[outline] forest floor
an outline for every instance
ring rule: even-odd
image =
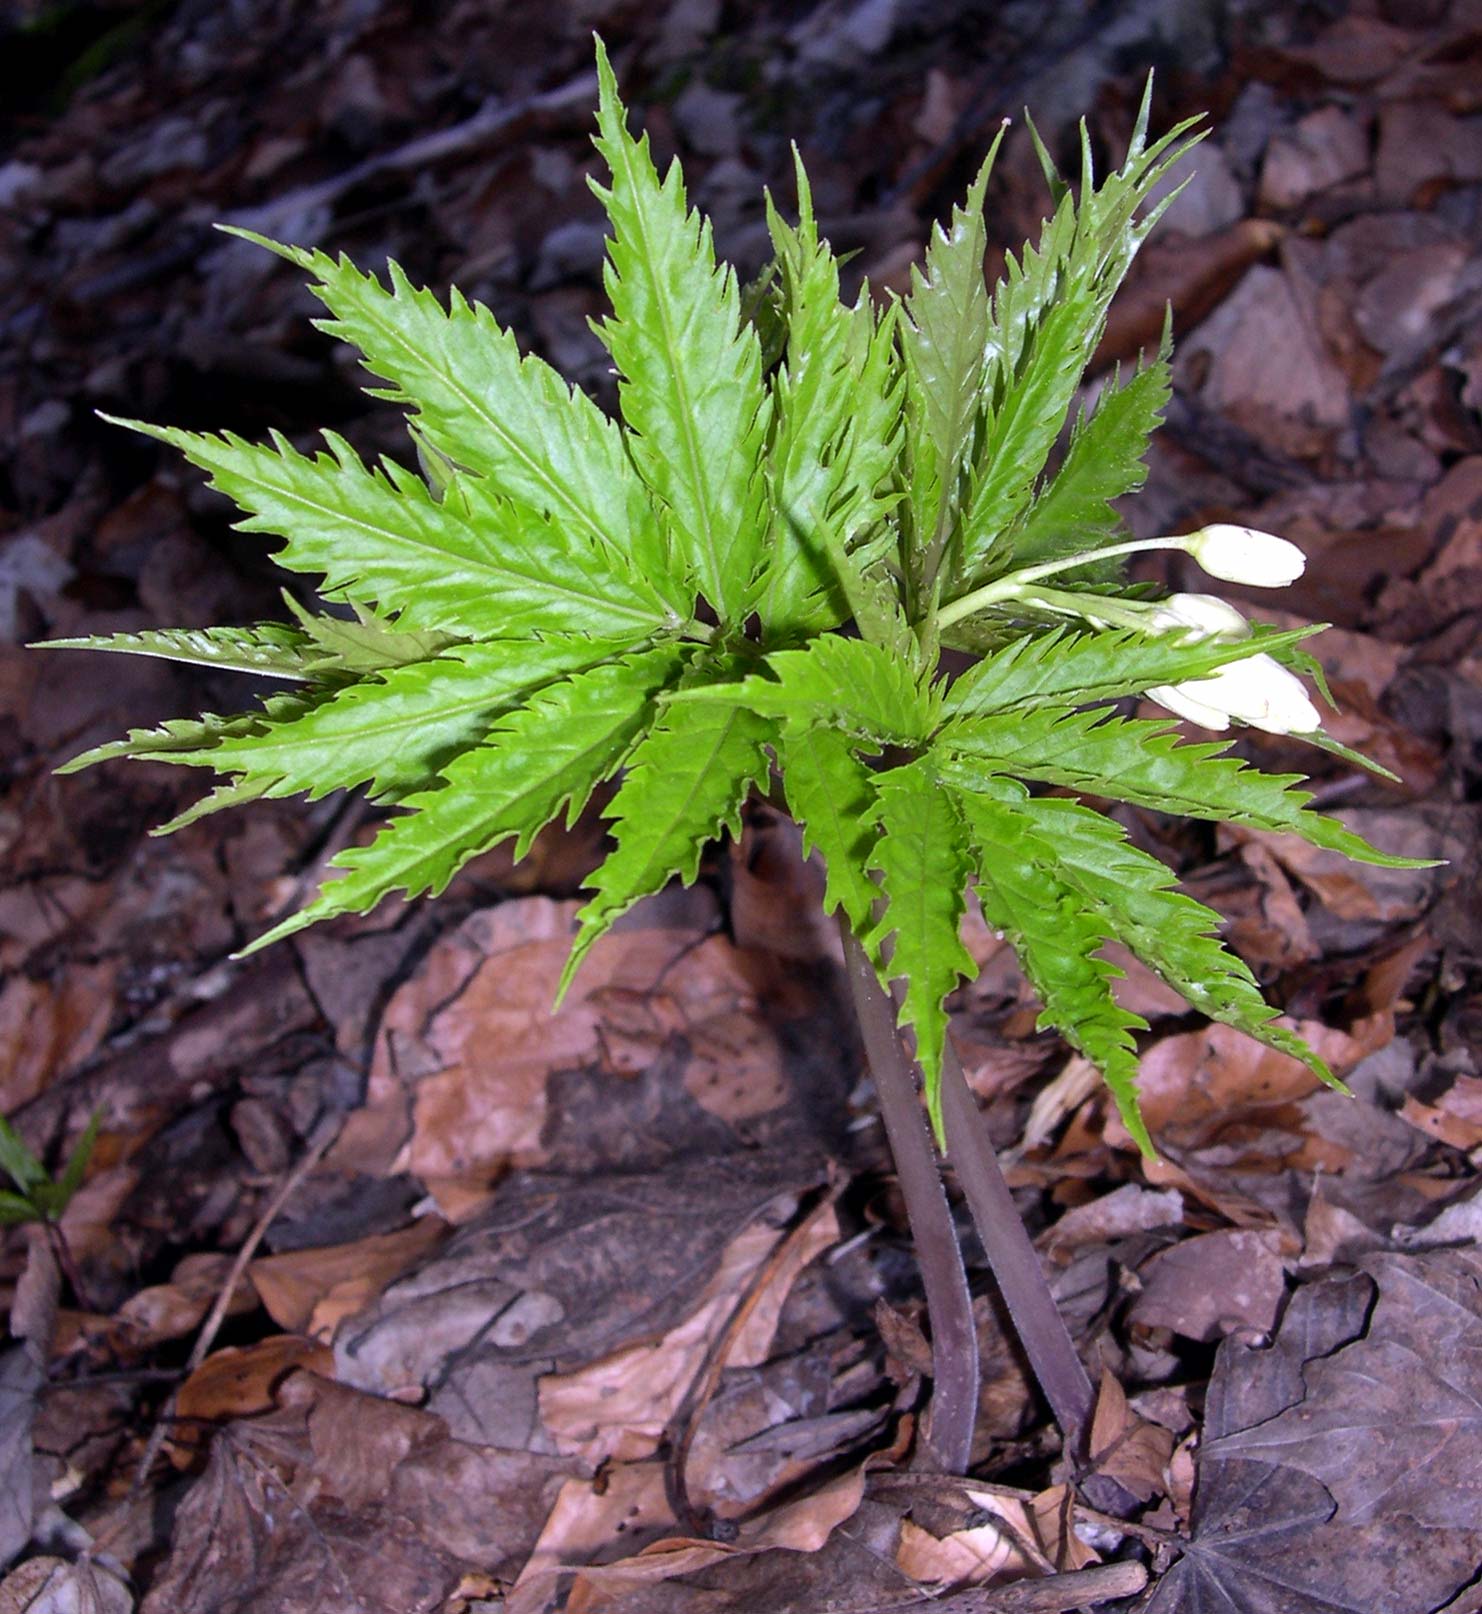
[[[0,35],[0,1113],[52,1164],[101,1116],[86,1180],[55,1228],[1,1228],[0,1610],[689,1614],[1148,1608],[1156,1613],[1482,1610],[1482,1196],[1482,909],[1476,898],[1482,699],[1482,6],[1474,0],[1255,5],[954,3],[906,0],[540,4],[472,0],[23,0]],[[764,260],[763,185],[787,207],[796,138],[826,235],[879,290],[897,290],[1005,116],[1015,120],[990,191],[990,237],[1016,252],[1046,210],[1022,106],[1066,153],[1083,112],[1100,158],[1120,152],[1147,68],[1158,68],[1154,127],[1206,110],[1213,130],[1115,310],[1097,365],[1136,362],[1174,305],[1177,390],[1129,519],[1141,535],[1233,520],[1295,539],[1310,562],[1283,609],[1334,625],[1313,643],[1339,707],[1332,731],[1397,774],[1394,784],[1292,742],[1246,732],[1237,750],[1271,769],[1311,773],[1318,804],[1387,850],[1445,862],[1420,871],[1362,868],[1283,837],[1127,815],[1137,837],[1228,919],[1227,938],[1357,1097],[1320,1089],[1303,1066],[1202,1020],[1129,960],[1124,999],[1147,1018],[1140,1083],[1160,1160],[1143,1161],[1085,1063],[1046,1033],[1008,948],[979,923],[966,934],[981,974],[954,999],[954,1035],[1011,1184],[1100,1393],[1094,1455],[1140,1506],[1129,1520],[1085,1508],[965,1230],[986,1373],[970,1479],[913,1469],[929,1361],[913,1254],[810,865],[790,824],[760,804],[691,888],[648,901],[598,946],[559,1015],[549,1013],[580,885],[601,848],[601,817],[470,864],[445,898],[314,929],[240,964],[231,952],[301,900],[375,812],[361,801],[264,802],[149,838],[202,790],[190,772],[124,763],[58,779],[58,763],[129,728],[246,703],[252,681],[142,660],[25,650],[41,638],[278,617],[281,574],[189,468],[93,411],[311,443],[320,426],[405,460],[405,423],[323,334],[296,269],[209,226],[228,220],[476,297],[569,376],[604,396],[600,214],[590,193],[594,26],[662,160],[678,151],[723,252],[751,274]],[[1146,577],[1198,589],[1176,565]]]

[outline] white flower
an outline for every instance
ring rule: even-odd
[[[1209,677],[1147,689],[1147,696],[1177,715],[1214,731],[1227,729],[1231,719],[1274,733],[1310,733],[1320,728],[1321,717],[1299,680],[1265,653],[1259,653],[1222,668]]]
[[[1302,575],[1306,562],[1303,552],[1289,540],[1246,527],[1227,524],[1215,524],[1186,536],[1181,543],[1205,571],[1223,580],[1252,586],[1279,587],[1288,585]]]

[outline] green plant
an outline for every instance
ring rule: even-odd
[[[101,1114],[93,1117],[64,1164],[61,1174],[54,1179],[8,1122],[0,1116],[0,1168],[14,1185],[14,1191],[0,1189],[0,1224],[16,1224],[30,1221],[51,1222],[60,1217],[81,1185],[101,1122]]]
[[[1111,501],[1142,485],[1144,449],[1169,390],[1168,344],[1078,417],[1057,470],[1046,471],[1119,284],[1165,203],[1144,207],[1191,125],[1148,143],[1146,96],[1122,167],[1096,184],[1086,141],[1077,197],[1034,137],[1055,204],[1042,235],[989,294],[983,200],[998,142],[899,302],[845,304],[799,160],[797,226],[768,206],[776,266],[748,318],[734,273],[716,266],[708,225],[688,208],[677,166],[663,180],[630,132],[601,45],[598,149],[608,163],[610,317],[598,327],[619,375],[619,424],[455,292],[447,308],[391,266],[389,289],[342,258],[263,241],[306,271],[330,315],[321,328],[357,346],[386,399],[405,406],[423,476],[390,462],[371,469],[331,434],[328,454],[123,421],[177,447],[248,513],[241,527],[283,537],[278,559],[355,616],[293,608],[293,622],[64,641],[254,671],[294,685],[248,713],[174,721],[86,753],[70,769],[121,756],[210,768],[228,781],[159,832],[248,800],[358,788],[402,809],[369,844],[344,851],[317,900],[252,943],[248,952],[321,919],[369,910],[389,893],[438,894],[469,857],[510,838],[519,857],[546,823],[579,814],[601,782],[623,775],[607,809],[616,845],[591,878],[565,980],[618,915],[674,877],[693,880],[703,849],[774,776],[827,869],[826,905],[840,914],[872,1064],[895,1098],[891,1131],[923,1255],[938,1341],[953,1333],[960,1361],[937,1366],[970,1412],[976,1367],[961,1326],[966,1291],[939,1184],[884,991],[896,982],[937,1139],[988,1182],[994,1170],[949,1051],[945,998],[974,966],[958,937],[968,885],[1015,947],[1052,1026],[1100,1067],[1130,1132],[1152,1150],[1136,1104],[1136,1015],[1118,1005],[1102,947],[1120,941],[1202,1011],[1332,1075],[1268,1006],[1248,969],[1216,940],[1217,921],[1106,815],[1035,784],[1296,835],[1369,861],[1398,864],[1307,804],[1296,776],[1272,776],[1109,703],[1143,693],[1215,727],[1236,720],[1329,742],[1295,675],[1305,633],[1255,625],[1205,595],[1157,601],[1123,581],[1120,557],[1151,545],[1185,548],[1217,576],[1279,584],[1301,567],[1285,541],[1228,527],[1139,543],[1126,540]],[[1065,1338],[1046,1390],[1069,1434],[1083,1421],[1090,1392]],[[1021,1228],[984,1228],[985,1243],[1017,1236],[1023,1283],[1044,1288]],[[980,658],[953,682],[939,668],[944,647]],[[942,1449],[948,1466],[966,1461],[960,1431]]]
[[[60,1225],[60,1219],[82,1183],[101,1126],[102,1114],[95,1112],[64,1163],[60,1175],[54,1179],[6,1119],[0,1115],[0,1169],[14,1186],[14,1190],[0,1189],[0,1225],[15,1225],[30,1222],[41,1223],[80,1304],[87,1306],[87,1294]]]

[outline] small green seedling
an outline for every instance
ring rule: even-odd
[[[0,1168],[14,1186],[14,1190],[0,1189],[0,1224],[13,1225],[29,1222],[52,1224],[58,1221],[82,1183],[102,1119],[100,1112],[93,1116],[65,1163],[59,1176],[53,1178],[7,1121],[0,1116]]]
[[[565,980],[619,915],[675,877],[693,881],[706,843],[737,826],[749,793],[775,783],[827,866],[826,902],[900,1001],[940,1143],[947,996],[975,967],[958,934],[971,885],[989,923],[1009,937],[1053,1027],[1100,1068],[1131,1135],[1151,1153],[1136,1094],[1138,1015],[1118,1002],[1104,947],[1120,942],[1198,1009],[1335,1078],[1265,1001],[1252,972],[1217,940],[1218,915],[1174,889],[1172,873],[1078,795],[1294,835],[1369,862],[1408,867],[1309,807],[1298,776],[1266,774],[1227,754],[1227,740],[1183,743],[1172,720],[1132,717],[1116,703],[1141,695],[1211,730],[1249,724],[1336,749],[1295,672],[1316,672],[1296,630],[1265,627],[1201,593],[1161,600],[1124,580],[1123,558],[1154,546],[1184,550],[1216,578],[1279,587],[1301,571],[1302,554],[1285,540],[1226,525],[1152,540],[1130,540],[1113,503],[1142,486],[1145,448],[1169,394],[1169,341],[1070,420],[1117,288],[1166,202],[1150,198],[1195,139],[1187,122],[1148,142],[1149,85],[1122,165],[1097,182],[1084,129],[1079,190],[1065,182],[1034,135],[1053,205],[1040,237],[988,288],[984,199],[999,140],[898,301],[841,300],[838,260],[820,233],[800,159],[796,226],[767,204],[776,263],[749,312],[673,165],[662,180],[627,119],[600,43],[597,147],[607,166],[609,317],[596,327],[617,372],[621,419],[611,419],[456,290],[446,306],[391,264],[388,284],[324,253],[262,241],[303,270],[330,314],[320,328],[356,346],[385,399],[404,408],[420,473],[388,460],[373,468],[328,432],[328,453],[124,421],[178,448],[247,513],[242,529],[278,535],[282,566],[315,578],[326,608],[267,625],[157,631],[64,643],[252,671],[289,686],[246,712],[173,721],[88,752],[70,770],[118,756],[208,768],[226,781],[160,833],[231,804],[360,788],[399,810],[369,844],[342,851],[317,899],[252,942],[247,952],[332,916],[365,913],[392,893],[437,895],[469,859],[505,840],[521,858],[545,824],[579,814],[602,782],[622,779],[606,808],[616,845],[591,878]],[[976,658],[955,681],[943,673],[944,649]],[[1065,1399],[1079,1420],[1089,1387]]]

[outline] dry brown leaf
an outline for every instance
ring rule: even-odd
[[[333,1158],[378,1171],[411,1170],[431,1186],[446,1210],[466,1219],[505,1169],[547,1161],[551,1073],[587,1069],[615,1082],[646,1071],[681,1039],[688,1049],[685,1086],[702,1108],[734,1121],[776,1110],[789,1093],[783,1046],[774,1025],[808,1012],[811,1002],[780,963],[738,949],[723,936],[704,937],[704,922],[682,927],[666,923],[664,902],[642,904],[623,926],[597,943],[558,1013],[551,1012],[577,905],[530,897],[477,912],[437,946],[387,1007],[376,1046],[365,1107],[350,1119]],[[769,992],[769,1014],[756,1012],[761,990]]]
[[[1020,1577],[1029,1571],[1029,1563],[1019,1546],[1000,1523],[988,1522],[940,1539],[908,1519],[903,1522],[895,1566],[924,1588],[957,1590],[984,1583],[996,1576]]]
[[[1288,129],[1280,130],[1268,145],[1260,179],[1260,201],[1274,210],[1289,209],[1318,193],[1367,172],[1370,147],[1362,123],[1349,112],[1331,104],[1310,113]]]
[[[112,1335],[116,1350],[131,1351],[188,1334],[197,1326],[215,1301],[231,1270],[234,1257],[224,1253],[198,1253],[184,1257],[175,1268],[168,1283],[139,1290],[124,1303],[113,1319]],[[239,1279],[224,1314],[231,1318],[254,1310],[260,1301],[249,1276],[244,1273]]]
[[[1236,1229],[1210,1232],[1180,1242],[1154,1255],[1137,1272],[1143,1289],[1131,1307],[1130,1320],[1145,1327],[1163,1327],[1192,1340],[1213,1341],[1240,1328],[1266,1333],[1273,1327],[1285,1293],[1282,1239],[1278,1233]]]
[[[1130,1407],[1120,1382],[1108,1371],[1102,1373],[1088,1446],[1091,1461],[1097,1473],[1110,1477],[1144,1505],[1167,1490],[1166,1469],[1174,1448],[1174,1436],[1166,1429],[1142,1419]]]
[[[561,1487],[544,1525],[507,1599],[507,1614],[541,1614],[553,1598],[563,1570],[591,1563],[629,1538],[642,1538],[675,1525],[674,1517],[667,1496],[662,1462],[606,1465],[595,1480],[570,1478]],[[706,1543],[712,1558],[723,1550]]]
[[[609,1599],[704,1569],[716,1563],[774,1551],[813,1553],[822,1549],[835,1529],[857,1512],[865,1491],[865,1465],[861,1464],[810,1493],[778,1509],[765,1512],[744,1526],[733,1544],[725,1545],[679,1537],[656,1541],[634,1556],[606,1565],[583,1567],[565,1605],[570,1614],[587,1614],[602,1607]],[[522,1614],[512,1598],[509,1614]]]
[[[1176,1189],[1153,1190],[1130,1182],[1066,1212],[1040,1240],[1046,1259],[1066,1265],[1078,1248],[1164,1227],[1180,1228],[1186,1215],[1183,1197]]]
[[[79,1068],[99,1045],[111,1021],[119,962],[113,958],[92,964],[72,963],[54,980],[34,980],[21,973],[12,974],[0,988],[0,1044],[7,1052],[0,1070],[0,1114],[12,1115],[49,1086],[58,1073]]]
[[[352,1390],[303,1371],[292,1373],[276,1392],[277,1408],[260,1417],[230,1422],[214,1436],[207,1464],[181,1505],[171,1554],[157,1573],[144,1606],[148,1614],[171,1614],[184,1609],[212,1614],[248,1608],[282,1614],[317,1614],[342,1606],[376,1614],[436,1614],[470,1570],[509,1579],[526,1557],[572,1464],[559,1459],[453,1440],[442,1418]]]
[[[1470,1151],[1482,1145],[1482,1079],[1463,1074],[1457,1077],[1450,1088],[1433,1103],[1423,1103],[1412,1094],[1407,1094],[1398,1115],[1409,1124],[1456,1149]]]
[[[289,1373],[301,1367],[324,1375],[333,1372],[333,1355],[323,1343],[297,1335],[275,1335],[245,1347],[226,1347],[209,1355],[181,1386],[176,1399],[175,1415],[186,1426],[196,1421],[211,1423],[265,1412],[275,1404],[275,1389]],[[172,1455],[179,1466],[188,1466],[194,1457],[193,1446],[182,1443],[175,1446]]]
[[[341,1319],[358,1313],[379,1296],[394,1279],[432,1252],[447,1234],[447,1224],[435,1216],[425,1216],[398,1231],[340,1245],[298,1250],[259,1258],[250,1263],[247,1272],[271,1317],[282,1328],[329,1341]]]
[[[0,1582],[0,1614],[130,1614],[134,1607],[133,1596],[121,1580],[107,1568],[86,1558],[73,1563],[52,1555],[27,1559]]]
[[[1278,269],[1260,264],[1248,271],[1234,292],[1179,345],[1178,362],[1182,374],[1202,356],[1208,369],[1198,393],[1201,403],[1283,455],[1319,452],[1349,419],[1351,404],[1347,380],[1325,347],[1323,339],[1286,276]]]
[[[762,1270],[782,1234],[760,1221],[749,1226],[729,1244],[716,1271],[696,1299],[694,1311],[655,1343],[635,1345],[567,1374],[546,1376],[540,1383],[541,1418],[558,1449],[596,1462],[609,1459],[629,1464],[650,1455],[721,1336],[752,1279]],[[838,1222],[831,1203],[825,1203],[811,1216],[803,1237],[795,1242],[786,1263],[769,1275],[767,1285],[732,1344],[726,1365],[741,1367],[765,1361],[785,1297],[803,1266],[838,1240]]]

